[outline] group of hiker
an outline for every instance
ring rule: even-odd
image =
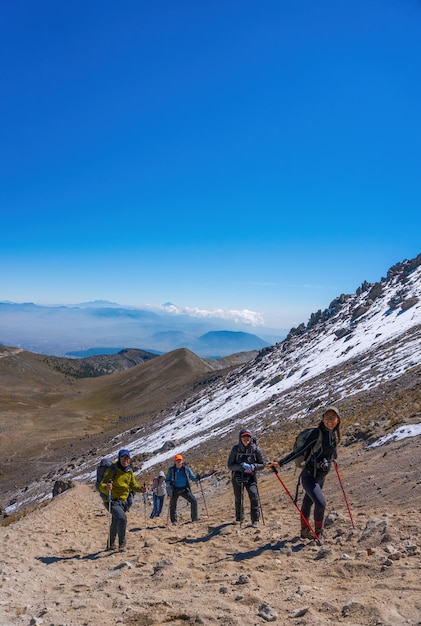
[[[244,519],[244,496],[246,491],[250,505],[250,519],[252,528],[258,526],[261,513],[261,507],[256,474],[263,469],[270,469],[278,475],[278,469],[296,459],[302,459],[301,466],[300,481],[304,491],[303,501],[299,510],[301,518],[301,538],[322,540],[326,501],[322,490],[326,477],[337,457],[337,446],[340,441],[340,418],[338,408],[329,405],[325,410],[318,426],[308,430],[308,434],[302,444],[277,462],[266,462],[263,453],[249,429],[241,429],[238,442],[233,446],[228,458],[228,468],[231,472],[231,479],[234,495],[235,523],[242,523]],[[126,538],[127,516],[130,494],[134,492],[146,492],[147,488],[138,484],[131,466],[131,454],[126,448],[119,451],[117,460],[106,469],[98,485],[99,490],[110,517],[109,535],[107,545],[108,550],[126,551]],[[180,496],[190,504],[191,518],[192,523],[199,521],[197,499],[191,490],[191,483],[201,481],[201,475],[195,474],[185,462],[182,454],[175,454],[173,463],[168,469],[166,475],[162,470],[152,482],[153,507],[150,518],[159,517],[162,512],[165,496],[169,497],[169,517],[172,525],[177,525],[177,504]],[[314,505],[314,531],[310,521],[311,509]]]

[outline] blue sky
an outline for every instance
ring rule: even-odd
[[[392,264],[420,254],[421,210],[421,2],[414,0],[229,1],[88,1],[6,0],[0,5],[1,97],[0,203],[2,214],[0,300],[49,304],[103,299],[136,306],[172,303],[191,309],[253,312],[268,327],[288,328],[308,319],[312,311],[325,308],[339,293],[353,293],[363,280],[378,281]]]

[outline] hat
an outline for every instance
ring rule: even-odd
[[[179,460],[183,460],[183,458],[182,454],[176,454],[174,458],[175,461]]]
[[[332,405],[333,406],[328,406],[325,410],[323,414],[323,418],[325,416],[327,412],[334,412],[337,416],[340,422],[340,418],[339,411],[336,407]]]
[[[248,430],[241,430],[240,435],[240,437],[242,437],[246,435],[246,436],[250,436],[251,438],[251,432]]]
[[[165,479],[165,473],[161,470],[158,475],[158,477],[164,477]]]
[[[128,449],[122,449],[118,452],[118,456],[119,460],[122,456],[128,456],[130,459],[131,455]]]

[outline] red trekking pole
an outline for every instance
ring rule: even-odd
[[[301,517],[310,531],[314,538],[319,544],[321,543],[318,536],[312,528],[309,522],[305,516],[303,514],[301,510],[296,503],[293,498],[286,486],[281,479],[278,474],[278,470],[273,466],[271,466],[272,471],[274,472],[278,480],[279,481],[289,497],[300,514]]]
[[[334,459],[333,462],[338,479],[343,493],[344,498],[348,511],[351,522],[353,528],[356,528],[355,527],[352,515],[348,501],[343,485],[339,472],[337,463]]]

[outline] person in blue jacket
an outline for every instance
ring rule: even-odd
[[[177,525],[177,503],[180,496],[191,504],[191,521],[195,522],[199,521],[198,514],[198,505],[197,500],[191,490],[190,481],[196,482],[200,480],[200,475],[196,476],[188,466],[184,464],[184,460],[182,454],[176,454],[174,458],[174,464],[168,470],[166,476],[166,483],[167,493],[170,499],[170,520],[173,525]]]

